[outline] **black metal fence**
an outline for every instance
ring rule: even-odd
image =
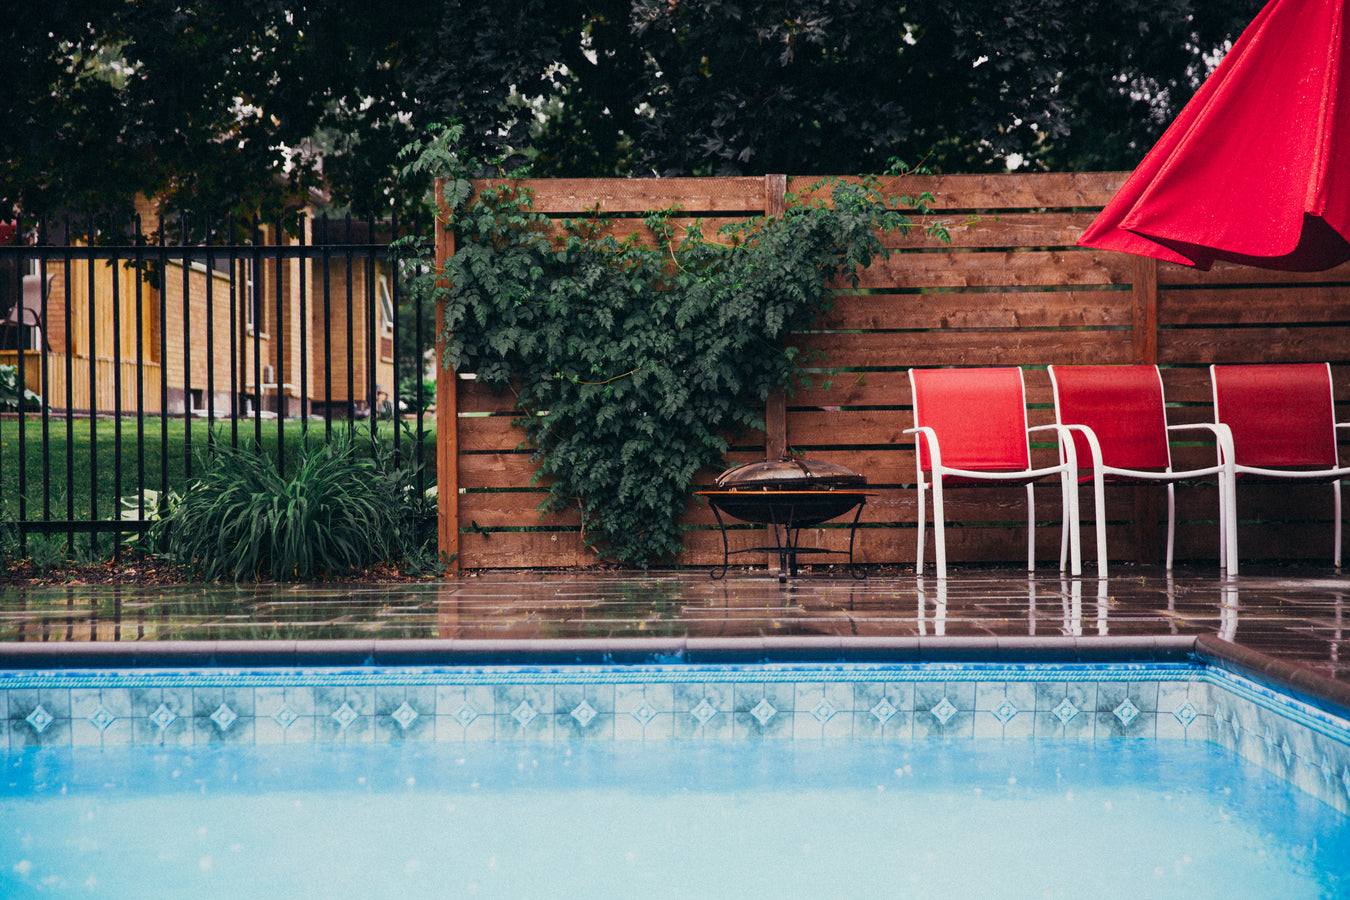
[[[0,256],[0,526],[13,526],[25,548],[31,535],[65,535],[66,551],[118,552],[125,540],[147,529],[159,495],[186,486],[205,448],[218,441],[274,454],[283,474],[302,445],[331,438],[337,427],[382,443],[398,462],[432,465],[434,385],[424,377],[434,340],[432,313],[407,286],[419,271],[397,251],[399,239],[423,237],[422,223],[301,217],[285,222],[200,222],[180,216],[145,229],[138,219],[122,234],[99,233],[72,222],[6,222]],[[417,485],[424,490],[434,476],[423,467]]]

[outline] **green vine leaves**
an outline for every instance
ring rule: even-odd
[[[886,253],[878,232],[907,231],[930,198],[883,197],[874,178],[854,182],[831,180],[788,198],[786,213],[725,226],[710,240],[699,225],[677,228],[674,209],[646,216],[647,235],[620,238],[600,215],[557,223],[532,210],[530,191],[512,183],[493,185],[453,210],[457,248],[436,288],[444,305],[444,365],[498,387],[513,383],[529,449],[548,492],[540,514],[579,509],[586,546],[622,565],[644,566],[672,559],[683,548],[681,521],[698,471],[723,467],[731,438],[764,427],[761,417],[769,393],[791,385],[805,359],[788,337],[811,326],[833,303],[831,283],[841,276],[857,283],[857,271]],[[940,225],[929,232],[947,238]]]

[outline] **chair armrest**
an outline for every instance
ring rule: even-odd
[[[930,426],[918,426],[918,427],[903,430],[903,434],[912,434],[916,436],[915,458],[917,471],[921,472],[921,457],[918,446],[918,442],[921,438],[928,447],[932,471],[937,472],[941,466],[941,452],[935,431]]]
[[[1076,482],[1078,467],[1076,446],[1072,436],[1074,430],[1081,430],[1087,439],[1093,456],[1094,467],[1098,466],[1101,460],[1100,449],[1095,436],[1089,427],[1081,425],[1064,425],[1056,423],[1048,425],[1027,427],[1029,432],[1054,430],[1057,437],[1061,455],[1061,464],[1067,464],[1071,479]]]
[[[1192,424],[1176,424],[1167,426],[1167,432],[1194,430],[1208,431],[1214,438],[1219,461],[1223,465],[1231,467],[1235,459],[1235,450],[1230,427],[1223,423],[1194,423]]]
[[[1072,432],[1076,431],[1081,433],[1087,442],[1091,457],[1091,461],[1094,471],[1104,466],[1099,440],[1089,425],[1073,424],[1066,425],[1061,424],[1048,426],[1036,426],[1028,431],[1050,428],[1060,429],[1060,440],[1061,448],[1067,447],[1076,471],[1078,467],[1076,443],[1072,439]]]

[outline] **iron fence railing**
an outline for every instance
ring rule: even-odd
[[[8,367],[18,388],[12,397],[0,379],[0,523],[16,527],[21,543],[34,534],[65,535],[68,550],[85,534],[95,554],[147,529],[157,493],[183,488],[203,448],[218,440],[273,453],[283,473],[301,444],[331,438],[336,427],[384,442],[398,462],[431,463],[431,390],[423,375],[434,339],[430,308],[408,288],[416,263],[400,259],[395,241],[423,235],[423,223],[302,217],[283,223],[198,222],[183,215],[146,230],[137,219],[123,235],[98,234],[71,221],[13,223],[13,243],[0,244],[0,366]],[[417,487],[424,491],[433,476],[419,467]]]

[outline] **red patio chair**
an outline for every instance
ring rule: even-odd
[[[1166,569],[1173,568],[1175,529],[1175,485],[1176,481],[1217,478],[1219,489],[1220,567],[1236,566],[1235,518],[1229,503],[1232,468],[1231,438],[1225,426],[1210,423],[1169,425],[1166,420],[1163,384],[1156,365],[1048,366],[1055,401],[1056,421],[1072,431],[1078,459],[1084,469],[1090,462],[1092,474],[1082,479],[1093,482],[1100,577],[1107,575],[1104,487],[1106,483],[1129,484],[1165,483],[1167,491],[1167,524]],[[1170,436],[1185,431],[1206,431],[1215,441],[1215,464],[1176,472],[1172,466]]]
[[[1067,430],[1057,424],[1028,428],[1023,377],[1020,367],[970,369],[910,369],[915,427],[904,432],[915,435],[919,514],[917,570],[923,571],[927,522],[926,492],[932,489],[937,577],[946,578],[943,489],[995,484],[1026,485],[1028,514],[1028,571],[1035,569],[1035,543],[1034,482],[1053,475],[1060,476],[1064,527],[1070,547],[1072,575],[1081,575],[1081,558],[1078,525],[1076,452]],[[1061,461],[1054,466],[1031,468],[1030,432],[1049,431],[1060,439]]]
[[[1341,564],[1342,528],[1341,479],[1350,473],[1350,467],[1339,466],[1336,430],[1350,428],[1350,423],[1336,423],[1330,364],[1314,364],[1218,365],[1210,366],[1216,422],[1225,423],[1231,430],[1235,456],[1235,471],[1239,481],[1276,481],[1287,480],[1332,484],[1334,505],[1333,561],[1338,569]],[[1234,486],[1230,504],[1236,509]]]

